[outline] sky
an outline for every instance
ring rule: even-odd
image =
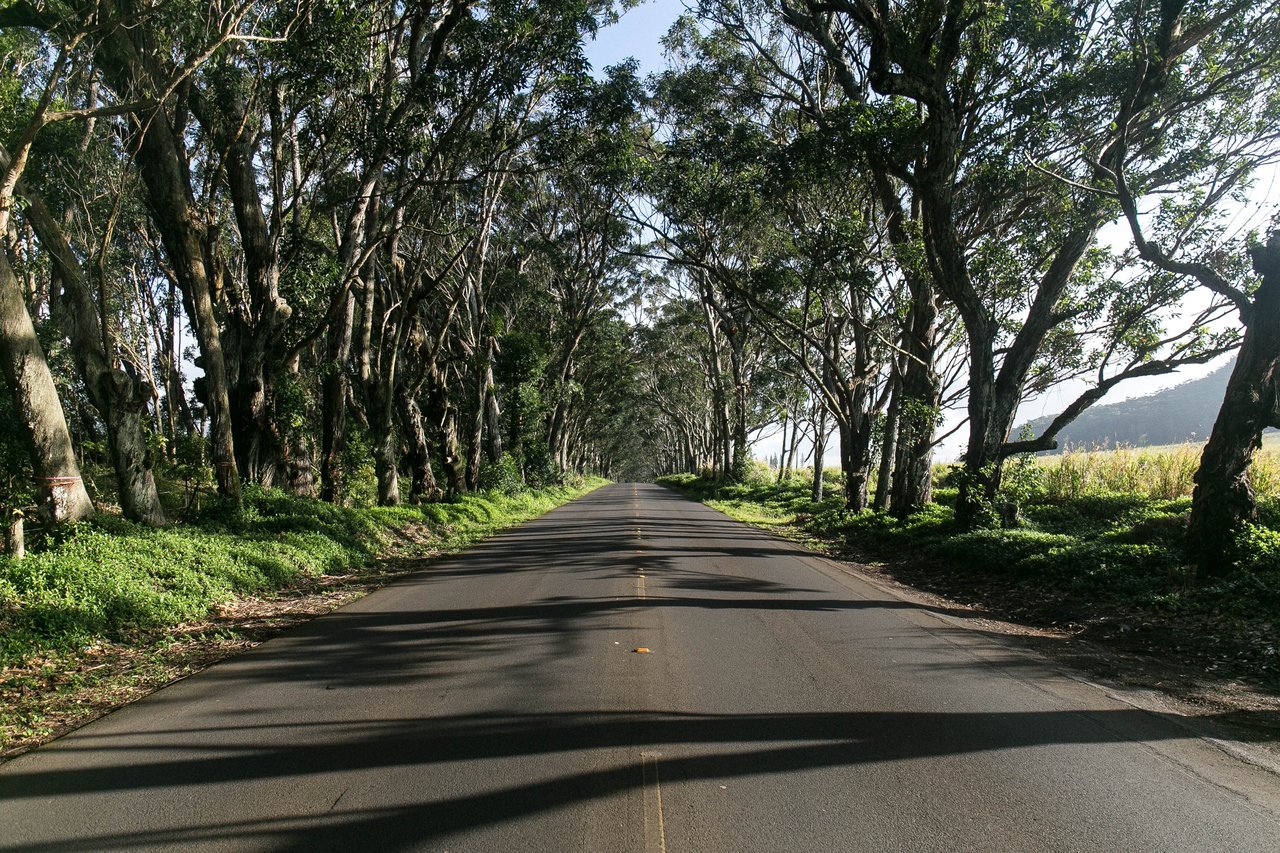
[[[660,71],[665,65],[660,41],[672,24],[686,10],[682,0],[647,0],[625,13],[617,24],[602,29],[594,42],[589,44],[586,53],[597,75],[606,67],[632,57],[639,61],[642,75]]]
[[[587,48],[587,55],[596,73],[601,74],[604,68],[632,57],[639,62],[641,76],[661,71],[666,65],[660,40],[677,18],[687,10],[683,0],[648,0],[625,13],[617,23],[600,31],[597,37]],[[1204,375],[1222,366],[1228,356],[1206,365],[1188,367],[1175,374],[1137,379],[1117,386],[1102,400],[1104,404],[1149,394]],[[1070,382],[1025,404],[1020,409],[1018,423],[1059,412],[1088,385],[1083,381]],[[755,457],[763,459],[778,455],[781,447],[781,438],[776,429],[767,430],[753,445]],[[962,454],[967,432],[962,428],[940,445],[937,456],[940,461],[955,460]],[[1263,198],[1274,198],[1278,184],[1275,170],[1259,181],[1255,193]],[[964,415],[962,411],[951,412],[941,429],[944,433],[952,430]],[[835,442],[831,442],[826,458],[827,466],[836,466],[838,458]]]

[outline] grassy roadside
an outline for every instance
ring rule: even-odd
[[[736,518],[815,545],[829,553],[870,564],[893,579],[1022,624],[1056,630],[1073,637],[1109,643],[1128,652],[1174,661],[1205,677],[1235,679],[1274,692],[1280,688],[1280,499],[1264,500],[1261,519],[1240,541],[1234,562],[1220,579],[1190,588],[1181,540],[1189,498],[1097,492],[1067,499],[1038,490],[1025,500],[1021,528],[964,530],[954,522],[954,491],[939,489],[937,504],[903,521],[879,513],[846,514],[835,495],[818,504],[810,500],[809,478],[731,486],[718,485],[686,475],[661,481]]]
[[[422,565],[420,559],[457,551],[506,527],[528,520],[599,487],[604,481],[593,478],[578,485],[512,494],[493,491],[464,497],[456,502],[417,506],[346,508],[272,491],[249,490],[243,512],[231,516],[213,511],[191,523],[154,530],[109,517],[70,529],[21,561],[0,557],[0,758],[10,757],[212,663],[249,648],[274,633],[342,605]]]

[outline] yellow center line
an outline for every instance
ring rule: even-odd
[[[645,853],[665,853],[665,834],[662,810],[662,802],[658,766],[659,752],[646,751],[641,753],[642,774],[644,794]]]

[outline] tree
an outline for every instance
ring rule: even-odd
[[[969,358],[968,390],[969,437],[959,511],[970,522],[987,514],[999,491],[1002,461],[1010,454],[1053,447],[1055,432],[1121,381],[1207,360],[1232,344],[1205,334],[1197,321],[1170,330],[1180,294],[1157,277],[1139,286],[1140,300],[1129,299],[1125,259],[1097,244],[1098,231],[1119,212],[1113,199],[1097,189],[1097,151],[1107,160],[1115,146],[1112,104],[1126,95],[1115,86],[1128,55],[1111,40],[1127,12],[1086,2],[1025,8],[934,3],[887,7],[858,1],[829,6],[821,3],[783,4],[787,19],[821,46],[851,100],[856,93],[869,110],[910,104],[911,110],[894,110],[896,135],[911,142],[919,154],[894,165],[920,202],[923,249],[932,281],[963,321]],[[1043,435],[1028,443],[1009,439],[1020,403],[1065,378],[1091,374],[1097,378]],[[1149,123],[1130,141],[1139,146],[1161,145],[1160,126]],[[1180,166],[1171,158],[1173,169],[1152,176],[1165,183],[1175,180]],[[1197,91],[1188,91],[1184,103],[1195,103]]]

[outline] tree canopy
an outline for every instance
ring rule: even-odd
[[[424,2],[15,2],[0,4],[0,347],[15,430],[1,440],[11,465],[7,502],[37,502],[56,520],[89,516],[95,500],[152,525],[184,510],[163,486],[182,481],[187,502],[205,483],[234,505],[245,483],[340,501],[430,501],[505,483],[554,481],[580,471],[637,479],[677,470],[741,479],[751,467],[752,438],[768,426],[783,429],[783,469],[808,447],[820,494],[823,451],[835,445],[846,506],[910,515],[932,500],[932,461],[950,411],[965,434],[958,511],[965,523],[1015,523],[1001,480],[1009,456],[1051,448],[1065,426],[1118,385],[1242,350],[1202,472],[1192,531],[1231,530],[1254,511],[1247,467],[1262,430],[1278,424],[1277,256],[1250,182],[1280,159],[1280,9],[1241,0],[986,2],[827,0],[701,0],[667,34],[668,69],[643,80],[633,62],[593,71],[584,46],[631,4],[596,0],[447,0]],[[1064,386],[1075,390],[1038,435],[1013,435],[1021,405]]]

